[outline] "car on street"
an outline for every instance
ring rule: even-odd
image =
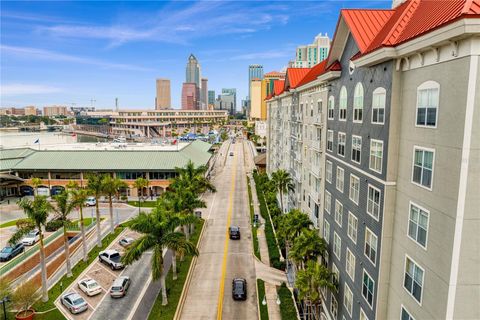
[[[111,287],[110,292],[111,297],[116,298],[124,297],[126,294],[131,282],[129,277],[127,276],[119,276],[114,282]]]
[[[99,261],[109,266],[112,270],[116,270],[124,268],[123,262],[122,264],[120,260],[122,258],[121,257],[118,251],[113,249],[109,250],[106,250],[99,253]]]
[[[232,156],[235,154],[232,152],[230,152],[229,155]]]
[[[125,237],[123,238],[119,241],[119,245],[120,245],[125,248],[128,248],[134,241],[134,239],[133,238]]]
[[[40,232],[37,230],[31,230],[22,240],[22,244],[24,245],[31,246],[33,245],[40,240]]]
[[[246,300],[247,298],[247,283],[246,279],[242,278],[234,278],[232,282],[232,294],[233,300]]]
[[[230,239],[240,240],[241,236],[240,235],[240,227],[236,226],[232,226],[230,227],[229,228],[229,235]]]
[[[73,292],[71,292],[61,296],[61,303],[68,309],[70,313],[75,314],[77,314],[87,310],[88,309],[88,305],[84,299],[77,293]]]
[[[101,293],[102,289],[100,285],[94,279],[88,278],[86,278],[79,281],[78,284],[79,289],[83,291],[87,296],[93,296]]]
[[[94,206],[96,205],[96,201],[95,197],[88,197],[85,202],[85,206],[90,207],[90,206]]]
[[[0,252],[0,262],[4,262],[9,260],[13,258],[24,251],[25,249],[23,243],[18,243],[16,244],[11,246],[7,246],[3,248]]]

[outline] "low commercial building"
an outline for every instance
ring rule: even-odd
[[[43,108],[43,115],[48,117],[53,116],[62,115],[66,116],[68,113],[67,107],[63,106],[47,106]]]
[[[150,181],[149,187],[144,189],[143,194],[151,196],[163,194],[170,183],[170,179],[176,175],[175,168],[184,166],[191,160],[196,166],[208,165],[212,155],[209,151],[212,145],[201,141],[196,141],[189,143],[177,143],[170,145],[146,144],[130,144],[88,143],[68,145],[43,146],[41,150],[36,150],[28,148],[1,150],[0,155],[0,197],[12,196],[33,195],[32,178],[41,178],[43,183],[39,188],[40,194],[52,195],[64,190],[69,181],[75,181],[81,186],[87,186],[87,178],[89,174],[107,174],[122,179],[129,187],[121,191],[121,195],[132,196],[138,196],[138,190],[133,186],[135,179],[142,177]]]

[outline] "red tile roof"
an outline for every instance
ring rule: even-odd
[[[274,95],[276,96],[281,94],[282,92],[283,94],[284,88],[285,80],[274,80]]]
[[[286,77],[285,89],[287,90],[291,88],[292,89],[296,88],[305,75],[309,72],[310,68],[287,68]]]
[[[297,87],[299,87],[315,80],[325,71],[326,67],[327,60],[324,60],[313,67],[312,67],[299,83]]]

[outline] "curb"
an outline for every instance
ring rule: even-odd
[[[192,259],[185,282],[183,286],[182,292],[179,301],[177,305],[177,308],[173,318],[175,320],[179,320],[182,312],[188,290],[190,285],[191,279],[193,275],[193,271],[196,265],[197,260],[197,256],[194,256]],[[203,235],[206,228],[207,220],[203,220],[205,221],[202,227],[201,233],[200,233],[198,242],[197,243],[197,249],[199,248],[201,244],[203,239]]]

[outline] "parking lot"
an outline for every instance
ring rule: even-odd
[[[97,258],[69,287],[64,290],[63,294],[71,292],[75,292],[82,296],[88,304],[88,310],[76,315],[71,314],[61,303],[60,298],[56,300],[55,304],[68,319],[75,319],[86,320],[91,318],[104,299],[112,299],[109,295],[109,291],[113,281],[125,272],[128,268],[120,270],[112,270],[106,265],[100,262]],[[96,281],[100,285],[102,289],[101,293],[91,297],[87,296],[83,291],[78,288],[78,282],[86,278],[90,278]],[[117,241],[123,237],[129,237],[134,239],[138,238],[138,234],[128,229],[123,232],[120,235],[107,249],[113,249],[118,250],[122,256],[125,250]],[[120,298],[118,303],[122,303]]]

